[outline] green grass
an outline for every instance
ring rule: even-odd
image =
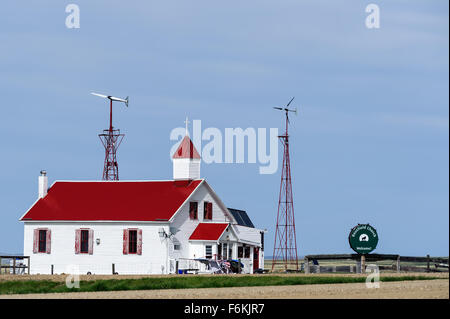
[[[118,279],[85,281],[80,281],[80,288],[67,288],[64,282],[57,282],[45,280],[25,281],[0,281],[0,294],[52,293],[69,292],[85,292],[108,291],[133,290],[173,289],[196,288],[240,287],[249,286],[262,286],[295,285],[318,284],[353,283],[363,283],[367,279],[364,277],[351,277],[335,276],[331,277],[319,276],[240,276],[236,277],[228,276],[186,276],[163,278]],[[394,276],[384,277],[380,276],[380,281],[399,281],[422,280],[438,279],[437,277],[415,276]]]

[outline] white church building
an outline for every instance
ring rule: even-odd
[[[30,256],[30,274],[88,273],[99,274],[169,274],[183,268],[198,268],[198,259],[221,260],[240,259],[244,266],[241,271],[248,274],[264,267],[264,230],[255,228],[245,211],[228,208],[204,178],[200,178],[200,156],[187,134],[173,156],[173,179],[156,181],[55,181],[48,189],[48,177],[42,171],[38,183],[38,199],[20,219],[24,224],[24,256]]]

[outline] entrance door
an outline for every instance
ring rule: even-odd
[[[258,247],[254,247],[253,258],[253,270],[259,269],[259,249]]]
[[[223,247],[222,249],[222,244],[219,244],[218,247],[217,254],[217,258],[218,260],[222,260],[222,251]]]

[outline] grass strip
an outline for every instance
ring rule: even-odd
[[[137,290],[174,289],[199,288],[239,287],[260,286],[299,285],[322,284],[353,283],[362,283],[366,281],[366,277],[345,277],[335,276],[331,277],[317,276],[276,276],[272,275],[266,276],[240,276],[236,277],[230,276],[196,276],[184,275],[179,277],[159,278],[116,279],[85,281],[80,281],[80,288],[67,288],[65,282],[58,282],[46,280],[14,281],[4,281],[0,282],[0,294],[56,293],[67,292],[87,292],[110,291]],[[422,280],[441,279],[438,277],[416,276],[380,276],[380,281],[384,282]]]

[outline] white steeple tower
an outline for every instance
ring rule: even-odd
[[[186,126],[186,134],[179,146],[172,157],[173,161],[173,180],[191,180],[200,179],[200,166],[201,158],[199,154],[195,148],[189,136],[188,124],[190,124],[187,117],[185,122]]]

